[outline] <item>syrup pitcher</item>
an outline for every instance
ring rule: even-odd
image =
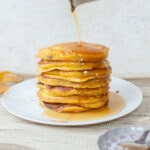
[[[71,10],[73,13],[76,8],[77,7],[82,4],[90,2],[96,1],[98,0],[69,0],[71,4]]]

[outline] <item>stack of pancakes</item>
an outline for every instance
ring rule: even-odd
[[[108,102],[108,94],[110,78],[111,68],[107,59],[108,53],[108,48],[102,45],[82,42],[80,44],[77,42],[72,42],[68,43],[59,44],[46,48],[42,49],[38,52],[37,57],[41,59],[38,65],[38,70],[42,73],[38,77],[38,81],[37,85],[39,89],[38,94],[41,103],[48,108],[60,112],[78,112],[85,111],[102,107]]]

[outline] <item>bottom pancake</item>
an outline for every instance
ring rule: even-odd
[[[82,106],[75,105],[63,104],[56,103],[56,104],[44,102],[41,101],[41,103],[40,101],[41,105],[47,108],[58,112],[65,113],[74,113],[86,111],[94,109],[92,108],[86,108]],[[105,106],[107,103],[108,102],[104,102],[102,106],[101,107]],[[99,106],[98,108],[94,108],[96,109],[100,108]]]
[[[55,104],[43,102],[41,102],[41,105],[47,108],[58,112],[65,113],[76,113],[86,111],[90,109],[84,107],[75,105],[61,104]]]

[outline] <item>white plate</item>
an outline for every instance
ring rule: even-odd
[[[37,80],[33,79],[27,80],[14,86],[7,91],[3,96],[2,99],[2,103],[5,108],[12,114],[23,119],[38,123],[54,125],[68,126],[72,126],[87,125],[100,123],[105,122],[119,118],[126,115],[134,110],[141,104],[142,100],[142,94],[138,87],[137,87],[131,83],[122,79],[121,79],[113,77],[110,85],[110,91],[114,91],[114,92],[119,90],[119,94],[123,97],[126,103],[126,105],[124,109],[120,112],[116,114],[102,118],[93,120],[73,121],[60,121],[57,119],[48,117],[43,115],[43,109],[39,106],[39,102],[36,94],[37,92],[36,84]]]

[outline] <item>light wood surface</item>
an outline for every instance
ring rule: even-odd
[[[0,104],[0,143],[9,143],[18,144],[31,147],[37,150],[80,150],[78,149],[87,150],[98,150],[97,144],[97,140],[100,135],[104,134],[107,130],[115,128],[120,126],[133,125],[150,125],[150,78],[143,78],[138,79],[125,79],[133,83],[139,87],[143,93],[144,96],[143,101],[140,107],[133,112],[126,116],[116,120],[110,122],[99,124],[87,126],[77,127],[65,127],[53,126],[37,124],[20,119],[8,113],[3,107],[1,103]]]

